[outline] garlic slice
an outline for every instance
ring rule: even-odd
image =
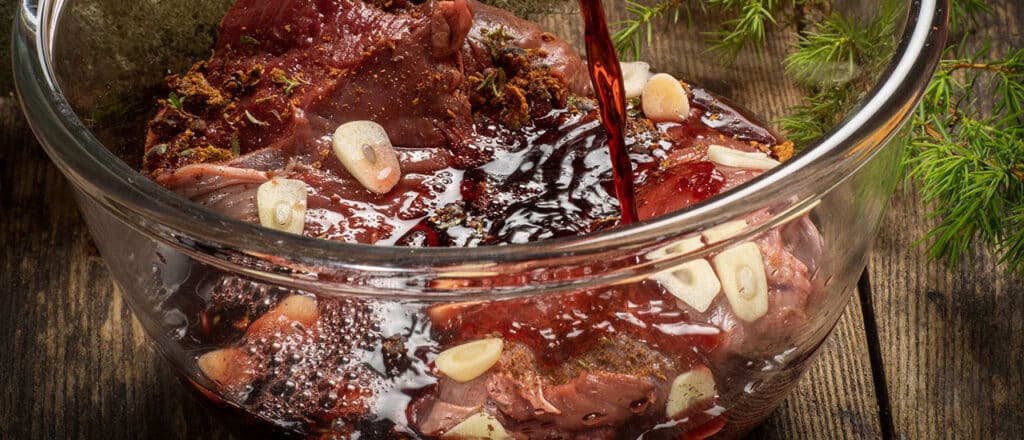
[[[723,223],[707,229],[700,233],[708,245],[724,241],[736,236],[746,229],[748,225],[745,220],[736,220]]]
[[[622,74],[625,93],[625,98],[630,99],[640,97],[647,82],[652,75],[649,64],[645,62],[638,62],[620,62],[620,67]]]
[[[492,415],[480,412],[473,415],[464,420],[449,430],[441,436],[442,439],[473,440],[504,440],[513,438],[505,429]]]
[[[296,294],[288,297],[281,301],[274,309],[282,315],[293,321],[299,322],[307,326],[313,325],[318,320],[319,314],[316,299],[309,296]]]
[[[748,242],[723,251],[714,257],[713,262],[726,296],[735,315],[740,319],[746,321],[754,321],[765,315],[768,309],[767,280],[760,250],[755,243]]]
[[[664,271],[651,277],[677,298],[700,312],[705,312],[721,290],[721,285],[709,263],[703,259],[699,259],[681,264],[669,270]],[[689,237],[650,253],[646,256],[651,259],[655,259],[676,254],[684,254],[704,247],[700,237]]]
[[[727,147],[711,144],[708,148],[708,159],[712,162],[720,165],[739,168],[759,170],[767,170],[775,167],[781,163],[769,157],[767,154],[759,152],[746,152],[735,150]]]
[[[472,307],[484,303],[484,301],[468,301],[464,302],[441,304],[429,307],[426,312],[435,326],[442,325],[459,316],[460,313]]]
[[[232,365],[236,363],[242,352],[236,348],[226,348],[211,351],[204,354],[197,359],[197,365],[204,375],[214,382],[221,384],[228,384],[233,378],[231,373]]]
[[[362,120],[348,122],[338,127],[333,136],[333,149],[337,157],[346,169],[363,186],[370,191],[380,194],[385,194],[395,187],[401,178],[401,170],[394,147],[391,143],[385,130],[381,125],[371,121]]]
[[[688,253],[697,250],[704,246],[699,236],[694,236],[681,239],[673,243],[650,252],[646,256],[648,259],[653,260],[660,259],[669,256]]]
[[[721,290],[721,285],[711,265],[704,259],[685,263],[665,272],[659,273],[652,278],[660,283],[663,287],[680,300],[700,312],[705,312]]]
[[[649,78],[643,88],[641,96],[643,112],[648,119],[657,122],[681,122],[686,120],[690,112],[690,107],[687,92],[679,81],[669,74],[659,73]]]
[[[262,226],[290,233],[301,234],[304,228],[307,203],[307,183],[298,180],[279,178],[274,178],[258,186],[256,198],[260,222]]]
[[[674,418],[701,402],[715,397],[716,393],[714,376],[708,368],[702,365],[695,368],[676,377],[672,383],[666,406],[667,417]]]
[[[448,349],[440,353],[435,360],[435,364],[439,370],[447,376],[459,382],[467,382],[476,378],[488,370],[498,361],[503,349],[503,340],[499,338],[489,338],[462,344]]]

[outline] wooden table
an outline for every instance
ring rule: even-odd
[[[821,352],[818,360],[782,406],[754,434],[754,438],[777,439],[802,438],[968,438],[972,439],[1021,438],[1024,421],[1024,282],[1005,277],[986,253],[962,270],[950,272],[944,265],[927,262],[922,247],[913,244],[930,225],[914,195],[895,196],[869,262],[870,279],[863,277],[860,290]],[[0,212],[0,391],[0,438],[227,438],[226,429],[191,398],[150,344],[121,299],[80,218],[66,182],[36,144],[9,92],[11,83],[4,70],[0,75]],[[1001,28],[994,48],[1021,47],[1022,6],[1018,0],[992,1],[999,15],[986,25]],[[10,16],[13,1],[5,1],[4,15]]]

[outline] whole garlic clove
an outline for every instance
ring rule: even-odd
[[[691,370],[681,374],[674,379],[666,403],[666,415],[671,419],[679,416],[699,403],[712,399],[716,396],[716,386],[713,374],[706,366],[699,366]]]
[[[670,270],[655,275],[653,279],[657,281],[674,296],[699,312],[706,312],[709,307],[721,290],[721,285],[711,265],[704,259],[682,264]]]
[[[640,97],[645,85],[652,75],[649,64],[645,62],[638,62],[620,62],[620,66],[622,74],[625,93],[625,98],[630,99]]]
[[[435,364],[439,370],[447,376],[459,382],[467,382],[476,378],[488,370],[498,361],[503,349],[503,341],[499,338],[490,338],[470,342],[450,348],[440,353],[435,360]]]
[[[768,309],[767,280],[760,250],[755,243],[748,242],[723,251],[712,259],[727,298],[734,313],[739,319],[750,322],[758,319],[766,314]]]
[[[657,122],[682,122],[686,120],[690,112],[690,107],[686,90],[678,80],[669,74],[660,73],[650,77],[643,88],[641,96],[643,112],[648,119]]]
[[[307,191],[308,186],[304,181],[280,178],[274,178],[258,186],[256,197],[258,212],[261,225],[265,227],[295,234],[301,234],[304,228],[307,203]]]
[[[347,122],[338,127],[333,136],[333,149],[336,156],[345,168],[363,187],[375,193],[385,194],[395,187],[401,178],[401,171],[396,152],[383,127],[375,122],[362,120]]]
[[[716,164],[731,167],[758,170],[766,170],[771,169],[781,164],[764,153],[758,152],[745,152],[718,145],[709,145],[708,150],[708,160]]]
[[[738,235],[748,227],[746,220],[736,220],[723,223],[707,229],[701,232],[701,236],[703,237],[705,242],[709,245],[727,240]]]
[[[441,436],[442,439],[463,440],[505,440],[513,438],[505,429],[492,415],[481,412],[473,415],[467,418],[449,430]]]

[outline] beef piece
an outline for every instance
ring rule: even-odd
[[[592,91],[590,77],[585,65],[574,48],[565,41],[543,30],[539,25],[519,18],[505,10],[473,1],[474,21],[469,37],[470,43],[463,48],[464,57],[467,72],[483,71],[493,63],[492,44],[493,32],[498,29],[509,38],[508,45],[524,49],[537,50],[544,54],[540,61],[551,70],[554,75],[564,80],[574,94],[582,96],[590,95]]]
[[[488,384],[491,379],[491,375],[484,375],[467,382],[459,382],[447,377],[441,379],[435,388],[410,405],[409,411],[417,429],[427,435],[436,435],[447,431],[472,415],[483,410],[489,399]]]
[[[542,32],[537,26],[499,10],[464,0],[432,1],[390,14],[364,2],[346,0],[265,2],[254,0],[241,0],[234,5],[223,22],[214,57],[183,76],[171,76],[170,85],[183,100],[180,106],[167,101],[152,123],[146,149],[169,144],[169,152],[147,160],[146,169],[155,175],[189,161],[177,154],[187,149],[213,147],[228,151],[235,143],[242,154],[266,147],[289,148],[314,156],[325,133],[347,120],[372,119],[385,127],[394,145],[411,147],[439,147],[465,144],[472,136],[469,104],[462,89],[465,78],[494,64],[487,54],[494,44],[485,32],[499,27],[516,36],[512,43],[543,50],[541,60],[578,90],[585,90],[580,75],[582,60],[566,43]],[[473,9],[481,10],[483,19],[473,20]],[[313,115],[326,120],[327,124],[315,123]]]
[[[743,141],[752,141],[767,145],[778,145],[784,139],[768,127],[756,122],[757,118],[727,100],[711,94],[707,90],[700,88],[691,88],[691,102],[695,108],[699,110],[700,119],[708,128],[730,134],[734,138]],[[788,156],[780,159],[787,160]]]
[[[437,306],[428,311],[440,341],[446,345],[482,338],[497,334],[507,341],[518,342],[533,348],[538,363],[545,366],[564,365],[574,358],[593,350],[601,350],[621,335],[644,341],[665,355],[673,358],[690,359],[697,353],[708,353],[723,342],[721,329],[697,321],[687,312],[677,308],[675,298],[662,292],[654,283],[645,283],[627,288],[616,288],[599,291],[588,291],[540,297]]]
[[[762,171],[721,166],[708,162],[707,149],[708,145],[720,145],[740,151],[759,151],[755,145],[762,145],[743,139],[744,131],[730,132],[734,136],[723,136],[722,132],[710,129],[699,116],[707,110],[695,105],[686,123],[666,128],[664,138],[675,146],[660,163],[653,163],[640,168],[636,199],[639,218],[644,220],[676,211],[738,186],[759,175]],[[696,88],[694,93],[707,93]],[[722,110],[716,106],[716,111]]]
[[[270,2],[239,0],[224,20],[213,58],[168,81],[179,101],[167,99],[150,125],[144,168],[160,183],[224,214],[255,222],[254,193],[258,178],[239,186],[236,168],[247,168],[314,183],[306,234],[337,240],[387,244],[396,241],[411,225],[408,220],[423,217],[455,199],[451,189],[462,173],[449,167],[486,162],[492,140],[478,141],[467,94],[467,78],[495,65],[494,47],[519,44],[532,51],[529,59],[552,77],[565,79],[576,91],[586,91],[581,58],[567,43],[542,32],[538,26],[496,9],[467,0],[436,1],[381,10],[372,4],[350,0]],[[398,150],[404,177],[394,191],[382,196],[361,188],[333,155],[329,136],[341,122],[366,118],[382,124]],[[188,182],[201,174],[202,189],[190,188]]]
[[[269,179],[266,173],[252,169],[210,164],[195,164],[183,167],[172,173],[162,175],[157,182],[171,190],[215,211],[244,221],[259,222],[255,201],[256,188]]]
[[[446,377],[442,378],[431,392],[425,394],[411,406],[415,426],[425,435],[436,435],[450,429],[471,415],[483,411],[495,416],[509,432],[521,438],[609,438],[614,432],[610,428],[627,424],[640,432],[644,426],[649,427],[654,417],[664,412],[668,382],[680,369],[691,367],[685,359],[672,359],[629,337],[619,336],[613,343],[590,352],[554,368],[549,368],[538,362],[531,348],[519,343],[508,343],[496,366],[483,375],[468,382],[461,383]]]

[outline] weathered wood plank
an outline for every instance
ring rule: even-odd
[[[923,218],[916,197],[906,196],[897,199],[886,220],[887,226],[877,241],[870,264],[881,352],[890,395],[894,438],[1019,438],[1024,419],[1024,329],[1024,282],[1018,278],[1003,276],[992,258],[984,253],[968,267],[952,272],[942,264],[928,263],[922,247],[913,244],[933,223]]]

